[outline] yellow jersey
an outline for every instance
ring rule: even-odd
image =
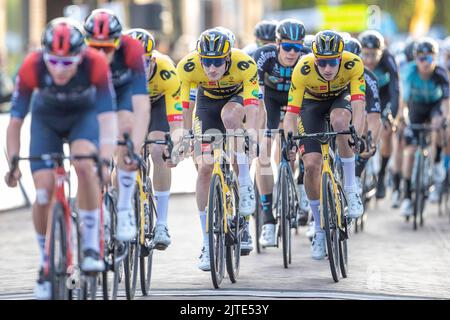
[[[176,121],[182,121],[182,105],[180,97],[180,81],[173,63],[171,59],[167,56],[162,54],[157,53],[153,55],[156,63],[152,74],[148,80],[148,90],[150,94],[150,99],[152,104],[164,96],[166,109],[167,119],[169,122]]]
[[[255,61],[249,55],[238,49],[232,49],[230,65],[227,71],[219,81],[210,81],[205,73],[201,64],[200,57],[197,51],[193,51],[181,60],[177,66],[177,70],[181,83],[181,98],[184,108],[189,108],[190,92],[193,87],[199,87],[203,89],[206,96],[213,99],[223,99],[238,94],[242,95],[245,106],[250,105],[254,105],[258,106],[259,90],[257,69]]]
[[[288,105],[287,112],[299,113],[302,105],[303,99],[324,100],[331,99],[339,95],[350,87],[351,100],[365,100],[365,94],[364,66],[362,60],[357,56],[344,50],[341,60],[339,70],[334,80],[330,81],[325,80],[319,73],[315,63],[313,54],[306,55],[301,58],[294,69],[292,76],[288,100]]]

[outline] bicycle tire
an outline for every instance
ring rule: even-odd
[[[51,285],[51,294],[52,300],[67,300],[69,296],[68,289],[66,285],[67,277],[67,237],[64,211],[64,207],[60,202],[56,202],[53,210],[51,226],[49,264],[49,278]]]
[[[329,173],[323,173],[322,178],[322,191],[321,208],[323,208],[322,216],[324,220],[324,226],[326,238],[328,258],[329,260],[332,277],[335,282],[339,282],[339,232],[337,229],[336,218],[336,208],[334,200],[334,195],[331,177],[330,177]]]
[[[140,276],[141,290],[143,295],[146,296],[149,294],[151,282],[152,274],[153,252],[154,252],[152,244],[153,235],[153,231],[156,215],[156,209],[153,198],[153,194],[150,181],[149,179],[146,179],[146,185],[148,204],[144,204],[144,216],[146,220],[144,230],[145,235],[144,238],[145,243],[141,244],[140,257],[140,264],[139,268],[140,272]]]
[[[245,219],[242,219],[238,209],[238,190],[236,184],[232,183],[230,187],[231,191],[232,199],[233,214],[232,221],[234,222],[230,227],[229,223],[228,235],[225,235],[225,237],[231,237],[232,239],[228,238],[233,242],[226,245],[226,264],[227,272],[232,283],[236,283],[239,272],[240,266],[241,248],[241,240],[242,232],[245,226]]]
[[[104,226],[105,230],[104,234],[106,234],[106,228],[109,228],[108,232],[110,236],[108,238],[110,239],[105,239],[104,249],[105,271],[102,272],[102,281],[101,285],[103,294],[103,300],[116,300],[118,291],[119,281],[119,263],[116,262],[116,258],[118,255],[117,245],[116,244],[113,235],[113,230],[115,230],[116,221],[115,220],[116,215],[115,213],[116,211],[112,197],[109,193],[105,193],[104,198],[104,203],[107,210],[103,212],[110,215],[109,220],[111,225],[107,226]]]
[[[290,222],[289,201],[288,176],[287,168],[283,166],[281,170],[281,174],[279,178],[280,195],[281,201],[280,200],[281,205],[279,210],[281,210],[280,215],[281,237],[283,260],[283,265],[286,270],[288,267],[289,261],[289,257],[290,229]]]
[[[210,272],[214,288],[218,289],[223,279],[225,270],[225,240],[223,216],[224,212],[222,194],[222,188],[220,176],[217,174],[213,174],[210,185],[209,192],[207,220],[208,224],[209,253],[210,255]]]
[[[340,230],[339,243],[339,258],[341,274],[343,278],[348,278],[348,228],[347,217],[345,214],[344,198],[345,199],[343,190],[342,190],[341,186],[338,186],[339,198],[339,203],[341,215],[341,222],[343,229]]]
[[[135,237],[127,243],[128,249],[128,253],[123,261],[124,269],[125,291],[127,300],[133,300],[136,292],[137,280],[137,276],[139,265],[139,248],[138,233]],[[139,194],[135,187],[134,202],[134,210],[135,225],[139,227],[140,219],[140,215],[136,208],[139,204]]]
[[[261,235],[263,222],[262,221],[262,209],[260,201],[260,197],[259,190],[256,183],[255,184],[255,193],[256,209],[253,215],[255,221],[254,226],[255,224],[255,235],[256,251],[259,255],[260,254],[262,250],[262,246],[260,244],[259,239]],[[256,177],[255,180],[256,182]]]
[[[417,230],[417,219],[420,212],[422,197],[423,196],[422,183],[423,165],[424,157],[423,159],[423,154],[421,151],[417,159],[418,163],[417,165],[416,176],[414,177],[415,181],[414,205],[413,220],[413,230]]]

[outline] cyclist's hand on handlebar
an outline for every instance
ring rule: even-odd
[[[16,169],[15,172],[8,171],[5,175],[5,181],[8,187],[12,188],[16,187],[19,179],[20,179],[21,175],[21,173],[19,169]]]

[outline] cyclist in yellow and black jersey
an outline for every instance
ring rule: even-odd
[[[198,42],[196,51],[191,52],[179,62],[177,69],[181,82],[181,97],[184,109],[183,114],[191,120],[193,110],[189,106],[190,92],[193,85],[198,87],[194,126],[197,134],[224,132],[228,130],[239,130],[244,128],[244,116],[246,120],[246,128],[256,136],[259,90],[256,64],[252,58],[240,50],[231,48],[230,40],[227,34],[217,29],[210,29],[202,33]],[[208,240],[206,232],[206,208],[208,196],[208,189],[213,168],[210,145],[202,145],[202,153],[195,159],[198,164],[198,178],[196,190],[197,201],[203,233],[203,248],[199,268],[204,271],[210,271]],[[236,153],[237,165],[239,169],[239,211],[244,216],[250,216],[255,210],[255,197],[252,181],[250,177],[248,156],[240,149]],[[186,129],[190,129],[193,123],[189,121],[185,121]]]
[[[151,107],[151,117],[148,132],[148,138],[152,140],[163,140],[166,133],[170,131],[173,141],[178,141],[182,133],[182,106],[180,96],[180,81],[177,75],[175,67],[172,61],[169,57],[154,50],[155,41],[152,35],[144,29],[132,29],[127,32],[131,37],[140,41],[144,48],[145,52],[145,65],[148,89],[150,97]],[[164,162],[162,156],[165,151],[166,146],[156,145],[150,145],[150,152],[154,166],[153,175],[153,186],[157,209],[157,219],[154,232],[154,240],[156,249],[165,250],[171,243],[167,225],[168,204],[169,200],[171,181],[171,168],[177,165],[170,161]]]
[[[364,66],[360,58],[352,53],[343,51],[344,45],[343,39],[337,32],[326,30],[318,33],[312,45],[313,54],[306,55],[300,59],[293,72],[289,94],[287,111],[284,121],[284,125],[287,132],[295,132],[299,129],[300,133],[313,133],[326,131],[326,115],[330,115],[331,123],[335,131],[348,130],[351,120],[360,136],[364,127],[365,89]],[[306,191],[314,217],[315,227],[315,235],[312,244],[312,258],[317,259],[322,259],[326,256],[325,243],[325,234],[320,225],[319,200],[320,196],[321,148],[317,142],[308,139],[302,142],[300,149],[303,155],[305,170],[304,182]],[[359,143],[352,149],[349,145],[349,136],[338,136],[337,143],[343,167],[345,185],[344,186],[348,202],[348,217],[353,218],[361,217],[363,210],[362,202],[356,188],[355,173],[355,159],[354,152],[359,150]],[[300,124],[297,130],[297,117],[300,116]]]

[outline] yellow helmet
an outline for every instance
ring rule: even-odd
[[[320,58],[335,58],[340,57],[344,49],[344,42],[341,36],[337,32],[329,30],[321,31],[315,35],[315,39],[312,44],[312,51],[315,57]]]
[[[231,45],[229,37],[224,33],[216,29],[210,29],[205,31],[201,34],[199,39],[197,43],[197,51],[202,58],[221,58],[225,57],[229,55],[231,51]]]

